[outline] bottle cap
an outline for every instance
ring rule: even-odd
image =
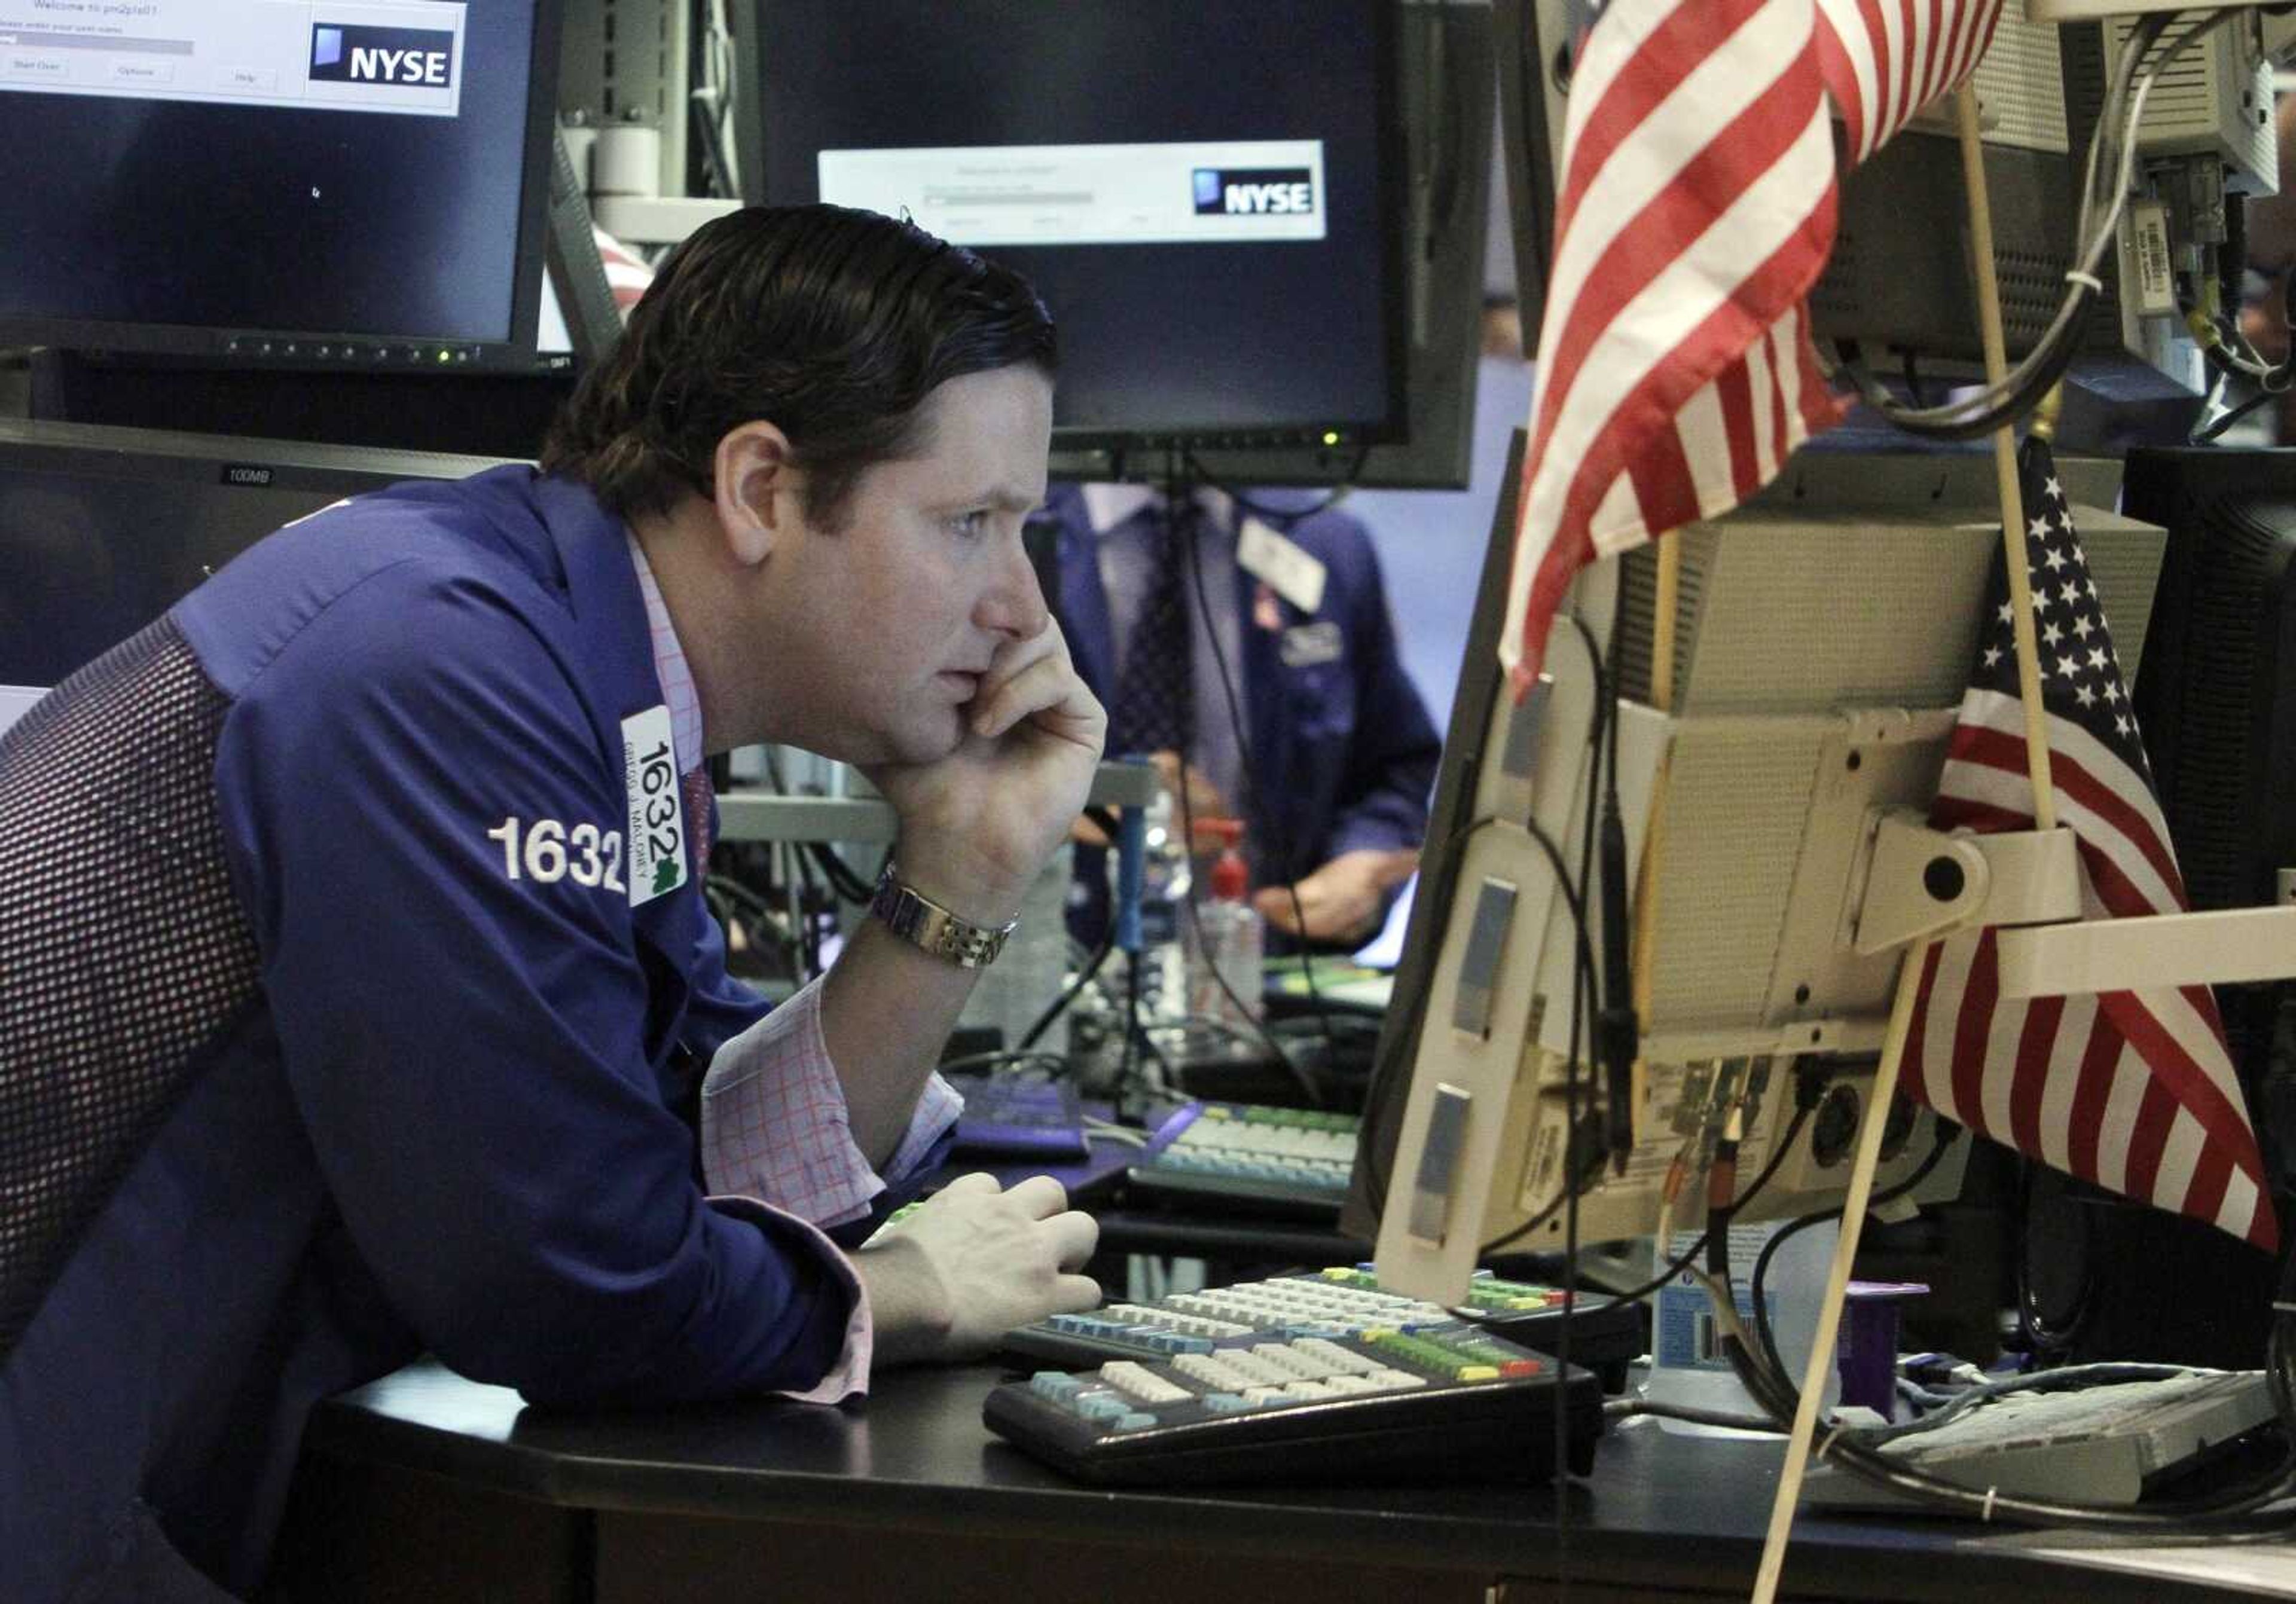
[[[1236,845],[1231,842],[1223,850],[1212,867],[1209,877],[1210,892],[1215,898],[1225,901],[1241,901],[1244,896],[1249,888],[1249,867],[1244,856]]]
[[[1214,846],[1234,847],[1242,841],[1244,832],[1243,821],[1230,816],[1202,814],[1193,818],[1192,831],[1194,845],[1199,851],[1208,850]]]

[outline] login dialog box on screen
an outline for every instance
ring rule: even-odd
[[[465,6],[461,3],[311,4],[267,0],[0,0],[0,90],[189,102],[209,102],[453,117],[460,110]]]
[[[897,216],[906,212],[931,233],[961,245],[1110,245],[1324,240],[1326,235],[1322,140],[1261,140],[824,151],[818,156],[819,196],[825,201]]]

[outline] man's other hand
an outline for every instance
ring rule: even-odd
[[[1386,892],[1407,879],[1417,868],[1418,854],[1412,850],[1365,848],[1343,853],[1290,887],[1267,887],[1253,894],[1253,904],[1273,929],[1295,937],[1332,944],[1356,943],[1369,937],[1385,915]]]
[[[1055,1313],[1078,1312],[1096,1306],[1102,1295],[1096,1283],[1079,1273],[1097,1243],[1097,1224],[1087,1214],[1068,1208],[1064,1190],[1048,1176],[1030,1177],[1004,1191],[985,1173],[963,1174],[901,1221],[880,1230],[852,1259],[869,1294],[874,1329],[874,1363],[883,1364],[972,1358],[991,1352],[1005,1331]]]

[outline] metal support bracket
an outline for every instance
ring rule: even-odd
[[[1911,809],[1880,810],[1874,817],[1864,857],[1865,872],[1850,929],[1850,945],[1860,956],[1877,955],[1948,931],[1975,925],[2021,926],[2071,921],[2080,916],[2080,883],[2073,837],[2068,829],[1955,835],[1932,829]]]

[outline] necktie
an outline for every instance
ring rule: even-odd
[[[711,831],[714,791],[706,760],[687,770],[681,777],[681,798],[683,802],[693,872],[697,880],[706,877],[713,841]]]
[[[1111,709],[1111,749],[1119,752],[1187,751],[1193,729],[1193,643],[1188,625],[1188,544],[1196,537],[1196,518],[1192,501],[1157,515],[1149,583],[1130,635]]]

